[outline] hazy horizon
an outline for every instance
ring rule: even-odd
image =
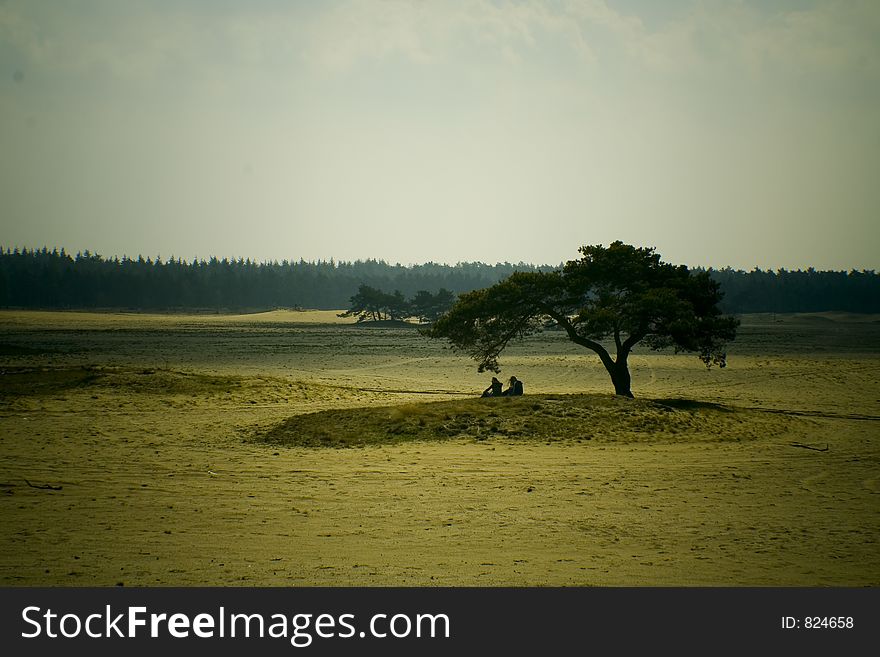
[[[258,0],[246,3],[85,0],[76,3],[0,0],[0,238],[5,246],[94,251],[106,257],[249,258],[258,262],[374,259],[405,264],[470,262],[556,264],[578,257],[578,246],[622,241],[656,248],[665,261],[695,267],[754,269],[880,270],[880,121],[880,4],[829,0],[684,0],[482,1],[337,0],[319,3]]]
[[[302,261],[309,264],[332,263],[339,265],[369,262],[376,262],[393,267],[415,268],[430,265],[453,267],[461,265],[510,266],[521,265],[538,268],[563,266],[566,261],[581,258],[580,254],[556,263],[520,260],[516,261],[497,261],[469,260],[445,261],[404,262],[390,260],[378,257],[361,257],[352,259],[328,258],[306,258],[298,257],[259,259],[243,254],[213,254],[203,257],[197,256],[189,257],[179,256],[173,253],[169,255],[140,253],[103,253],[90,249],[73,251],[62,246],[44,246],[49,251],[63,252],[72,257],[84,254],[87,250],[91,256],[100,256],[103,260],[124,259],[136,260],[141,257],[145,260],[155,261],[160,258],[163,263],[181,261],[188,265],[195,261],[208,262],[213,259],[231,261],[249,261],[258,265],[266,265],[287,263],[296,264]],[[824,269],[807,264],[795,267],[758,267],[763,271],[806,271],[810,269],[817,271],[851,272],[876,272],[876,269],[847,267]],[[661,260],[676,265],[684,264],[690,267],[718,270],[730,269],[749,272],[757,267],[748,268],[714,264],[702,265],[689,265],[688,263],[672,262],[660,254]],[[44,244],[38,247],[13,245],[12,247],[0,244],[0,250],[7,254],[16,249],[42,251]]]

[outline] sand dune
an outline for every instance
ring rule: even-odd
[[[462,418],[468,395],[486,386],[467,361],[407,331],[346,329],[285,319],[179,317],[0,313],[0,516],[3,522],[0,580],[3,585],[245,585],[869,585],[880,585],[878,490],[880,391],[875,373],[879,345],[870,321],[860,321],[853,340],[836,335],[855,324],[832,317],[833,334],[812,327],[828,323],[786,319],[788,328],[803,334],[787,353],[779,324],[755,320],[726,371],[707,371],[691,356],[639,353],[633,359],[635,403],[610,396],[606,378],[591,357],[548,335],[513,351],[501,364],[527,382],[527,396],[515,403],[542,405],[541,409],[502,407]],[[451,405],[442,441],[414,430],[392,434],[394,440],[350,448],[312,448],[259,442],[270,433],[306,426],[298,415],[326,411],[307,422],[339,421],[345,412],[351,427],[417,427],[429,399]]]

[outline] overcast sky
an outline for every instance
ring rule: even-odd
[[[0,245],[94,250],[106,256],[249,257],[256,260],[381,258],[393,262],[523,261],[554,264],[577,256],[577,246],[618,240],[656,248],[667,261],[695,266],[880,270],[880,1],[766,0],[400,1],[342,0],[336,2],[246,1],[0,0]]]

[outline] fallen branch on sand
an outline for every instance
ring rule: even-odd
[[[824,448],[820,448],[812,446],[797,442],[792,442],[789,446],[796,447],[822,452],[829,451],[829,446],[827,443]]]
[[[25,478],[25,483],[30,487],[38,489],[55,490],[62,490],[63,486],[54,486],[50,484],[40,484],[42,485],[33,484],[26,479]]]

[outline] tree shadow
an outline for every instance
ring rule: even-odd
[[[710,410],[728,413],[734,412],[734,410],[726,406],[717,403],[678,398],[664,398],[651,400],[657,405],[676,410]]]

